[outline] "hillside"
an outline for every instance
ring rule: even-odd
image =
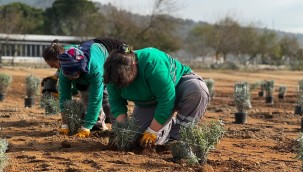
[[[187,36],[188,32],[194,27],[198,25],[204,25],[208,23],[202,21],[198,22],[196,22],[192,20],[186,20],[179,18],[177,18],[171,17],[178,21],[179,25],[176,32],[183,39]],[[50,7],[55,0],[46,0],[48,1],[42,0],[0,0],[0,5],[2,5],[15,2],[21,2],[34,7],[44,9]],[[303,46],[303,34],[297,34],[286,32],[274,30],[278,35],[282,36],[286,35],[297,38],[302,48]],[[147,16],[129,13],[130,12],[124,12],[128,15],[131,15],[131,19],[132,18],[139,23],[146,22],[146,18]],[[103,14],[107,14],[110,10],[108,9],[114,8],[116,7],[109,5],[102,5],[101,3],[95,2],[96,5],[100,10]]]

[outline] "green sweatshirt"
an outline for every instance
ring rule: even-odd
[[[156,111],[155,109],[154,119],[161,124],[164,124],[172,114],[174,106],[175,98],[175,88],[179,81],[182,76],[191,72],[191,70],[189,67],[182,64],[177,60],[173,58],[167,54],[155,48],[147,48],[135,51],[137,58],[137,75],[134,81],[128,87],[119,88],[112,84],[108,84],[107,87],[109,95],[109,102],[113,113],[115,117],[119,116],[121,114],[127,114],[127,100],[133,101],[136,105],[145,107],[147,106],[156,105]]]
[[[89,99],[87,108],[87,112],[85,116],[85,121],[83,127],[90,129],[94,126],[98,118],[99,113],[102,105],[103,91],[103,74],[104,70],[103,66],[106,58],[108,57],[108,53],[106,49],[103,45],[94,42],[90,48],[90,58],[88,64],[88,73],[82,73],[78,79],[72,81],[80,84],[89,85]],[[59,76],[60,102],[60,106],[61,112],[63,109],[63,103],[67,100],[71,100],[71,83],[73,82],[63,75],[62,69]]]

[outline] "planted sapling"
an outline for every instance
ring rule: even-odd
[[[280,99],[284,99],[287,89],[287,87],[285,86],[279,86],[278,90],[279,94],[278,92],[278,98]]]
[[[295,106],[295,110],[294,114],[297,115],[302,115],[303,113],[303,90],[299,90],[298,92],[298,96],[297,105]]]
[[[234,100],[237,111],[235,114],[235,122],[238,123],[246,123],[247,121],[247,109],[249,109],[250,103],[250,97],[249,86],[247,82],[236,82],[234,88]]]
[[[274,102],[273,96],[274,88],[274,80],[267,80],[269,81],[265,81],[265,85],[266,99],[266,103],[273,104]]]
[[[297,105],[295,106],[295,110],[294,114],[298,115],[302,115],[303,113],[303,80],[300,80],[298,83],[299,86],[298,91],[298,96],[297,94],[298,98],[297,101]]]
[[[267,81],[261,81],[260,84],[260,90],[259,95],[260,97],[264,97],[265,96],[266,82]]]
[[[12,80],[12,77],[9,75],[2,73],[0,75],[0,101],[1,103],[4,99],[7,92],[8,87],[10,84]]]
[[[37,78],[31,75],[26,78],[26,95],[24,103],[25,103],[25,107],[32,107],[34,104],[35,96],[38,94],[39,90],[40,80]]]
[[[224,125],[220,122],[213,122],[199,126],[192,123],[188,127],[181,126],[180,133],[180,139],[171,143],[170,148],[174,161],[178,161],[182,159],[186,160],[187,163],[192,164],[205,164],[210,150],[214,149],[216,145],[223,136],[224,132]]]
[[[40,83],[40,79],[37,78],[31,75],[27,77],[26,80],[26,97],[29,98],[34,98],[38,93]]]
[[[42,98],[41,99],[40,106],[45,109],[45,114],[48,115],[54,115],[58,113],[60,109],[59,102],[59,100],[50,94],[43,94]]]
[[[85,113],[85,110],[83,105],[80,101],[76,100],[68,100],[64,102],[62,114],[62,119],[64,122],[64,123],[68,125],[69,129],[69,131],[71,135],[76,134],[81,127],[83,123],[83,119],[82,119]]]
[[[297,156],[296,156],[301,162],[301,172],[303,172],[303,134],[301,131],[300,136],[301,137],[297,140],[298,142],[299,148],[298,149]]]
[[[206,79],[204,80],[208,88],[211,100],[212,98],[213,100],[213,98],[215,94],[214,89],[215,81],[212,79]]]
[[[122,122],[115,122],[112,127],[112,130],[114,134],[114,138],[113,143],[119,150],[123,150],[126,151],[131,149],[135,146],[136,142],[140,135],[138,132],[139,128],[138,124],[135,118],[131,117]]]

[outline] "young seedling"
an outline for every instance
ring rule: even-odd
[[[295,106],[295,110],[294,114],[298,115],[302,115],[303,113],[303,90],[299,90],[298,95],[297,105]]]
[[[112,130],[114,134],[115,139],[114,137],[113,143],[119,150],[123,150],[126,151],[131,149],[134,147],[137,140],[140,135],[138,132],[139,127],[135,118],[131,117],[122,122],[115,122],[112,127]]]
[[[303,134],[301,131],[300,136],[300,138],[296,141],[298,141],[299,147],[297,154],[297,158],[301,161],[301,172],[303,172]]]
[[[236,82],[234,88],[234,100],[237,111],[235,114],[235,122],[238,123],[246,123],[247,121],[247,109],[249,109],[251,105],[250,100],[250,93],[249,86],[247,82]]]
[[[267,80],[269,81],[265,81],[265,85],[266,99],[266,103],[272,104],[274,103],[273,99],[274,85],[274,80]]]
[[[278,98],[280,99],[284,99],[287,89],[287,87],[285,86],[279,86],[278,90],[279,94],[278,92]]]
[[[265,96],[266,82],[267,81],[261,81],[259,85],[260,85],[260,90],[259,95],[260,97],[264,97]]]
[[[63,106],[64,108],[62,112],[62,118],[64,122],[68,125],[70,132],[69,134],[71,135],[76,134],[81,127],[83,123],[83,119],[82,119],[85,113],[85,110],[83,105],[80,101],[76,100],[67,100],[69,101],[65,101]]]
[[[257,82],[249,84],[250,91],[251,93],[254,89],[255,90],[260,87],[260,82]]]
[[[1,95],[0,100],[0,102],[3,101],[7,92],[8,87],[10,84],[12,80],[12,77],[9,75],[2,73],[0,75],[0,97]]]
[[[215,147],[219,141],[223,137],[224,131],[224,125],[220,122],[213,122],[199,126],[192,123],[186,127],[181,126],[180,133],[180,140],[175,141],[171,144],[170,148],[174,161],[178,161],[184,159],[187,163],[192,164],[205,164],[210,150],[215,149]]]
[[[298,84],[299,86],[299,91],[303,91],[303,80],[299,80]]]
[[[208,88],[211,100],[212,98],[213,100],[213,98],[215,94],[214,90],[215,82],[213,79],[206,79],[204,80]]]
[[[1,172],[4,171],[5,168],[8,164],[8,157],[6,155],[6,151],[8,147],[8,143],[6,139],[0,139],[0,170]]]
[[[37,78],[31,75],[27,77],[26,80],[26,97],[29,98],[34,98],[38,93],[40,83],[40,79]]]
[[[44,94],[41,99],[40,106],[45,109],[45,114],[48,115],[55,115],[59,112],[60,108],[59,104],[59,100],[50,94]]]

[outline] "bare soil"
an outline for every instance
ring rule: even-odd
[[[74,136],[65,136],[57,134],[60,126],[60,115],[52,116],[46,116],[39,106],[40,96],[36,97],[36,105],[32,108],[24,108],[25,86],[25,77],[30,74],[42,78],[52,74],[56,71],[49,69],[7,68],[0,68],[0,72],[13,75],[13,80],[4,102],[0,102],[0,137],[7,139],[10,145],[7,154],[10,159],[9,165],[5,170],[10,172],[33,171],[64,171],[68,172],[89,171],[206,171],[227,171],[237,172],[241,171],[256,172],[272,172],[301,171],[301,162],[295,158],[298,146],[296,139],[299,137],[301,116],[294,115],[294,109],[297,99],[296,95],[299,80],[303,79],[303,72],[279,71],[242,72],[236,71],[195,71],[205,78],[211,78],[215,80],[215,97],[211,102],[206,113],[201,122],[206,122],[220,119],[224,121],[226,132],[224,137],[217,146],[215,150],[211,151],[206,166],[191,166],[173,162],[169,150],[124,152],[111,149],[108,145],[108,134],[94,130],[89,138],[81,139]],[[258,96],[258,90],[252,91],[252,107],[249,111],[248,124],[234,124],[234,117],[235,110],[233,99],[233,86],[236,81],[245,81],[252,83],[266,79],[274,79],[276,88],[280,85],[286,85],[288,89],[287,94],[284,100],[278,100],[276,89],[274,97],[274,105],[265,104],[265,98]]]

